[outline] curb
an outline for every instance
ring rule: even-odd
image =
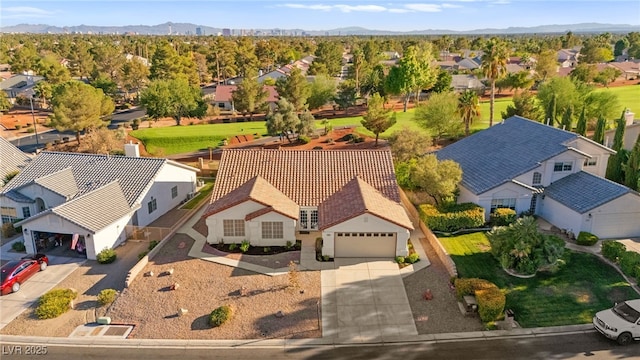
[[[0,335],[0,343],[25,344],[36,344],[58,346],[90,347],[147,348],[187,349],[208,348],[280,348],[289,349],[293,348],[362,346],[381,345],[397,345],[417,343],[436,343],[474,341],[551,336],[559,334],[572,334],[589,333],[595,331],[592,324],[575,325],[508,330],[483,331],[460,333],[428,334],[411,337],[399,336],[384,338],[378,341],[355,342],[347,340],[341,341],[331,338],[295,339],[217,340],[135,339],[113,339],[101,337],[90,338],[82,337],[75,338],[49,337],[35,337],[11,335]]]

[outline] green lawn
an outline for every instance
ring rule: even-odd
[[[589,323],[596,312],[611,307],[614,302],[639,297],[617,271],[600,260],[595,255],[566,251],[563,257],[565,263],[556,274],[539,273],[532,279],[520,279],[506,274],[489,252],[490,246],[484,233],[474,233],[452,237],[440,237],[441,242],[456,264],[460,277],[477,277],[486,279],[494,283],[506,293],[506,307],[515,311],[517,321],[524,327],[554,326]]]
[[[621,106],[629,109],[636,114],[639,114],[640,110],[640,85],[629,85],[631,86],[626,86],[607,88],[600,88],[595,91],[607,91],[612,93],[617,94]]]
[[[198,191],[197,195],[190,200],[181,207],[187,209],[192,209],[196,207],[205,197],[209,197],[213,189],[215,181],[212,179],[204,179],[205,185]]]

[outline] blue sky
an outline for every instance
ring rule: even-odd
[[[17,0],[0,0],[0,26],[7,26],[23,23],[61,26],[88,25],[154,25],[167,22],[186,22],[214,27],[255,29],[260,28],[299,28],[307,30],[326,30],[340,27],[359,26],[371,29],[402,31],[431,29],[470,30],[484,28],[498,28],[591,22],[640,25],[640,0],[609,1],[577,0],[570,1],[484,0],[455,0],[437,1],[417,0],[397,1],[359,0],[326,1],[304,0],[264,1],[236,0],[232,1],[212,0],[187,1],[175,0],[153,0],[141,1],[119,0],[106,1],[88,0],[63,1],[49,0],[33,1]]]

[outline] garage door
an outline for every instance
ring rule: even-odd
[[[601,238],[615,238],[636,237],[640,236],[640,215],[637,213],[619,213],[617,214],[600,214],[594,215],[592,230],[593,233]]]
[[[396,233],[336,233],[335,242],[335,257],[368,257],[373,258],[378,257],[391,258],[395,257],[396,243]]]

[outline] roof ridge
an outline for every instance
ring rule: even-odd
[[[59,205],[52,208],[54,210],[76,202],[90,195],[95,194],[95,192],[104,190],[105,189],[111,186],[113,185],[111,184],[117,183],[119,188],[121,192],[123,190],[119,184],[119,179],[115,179],[105,184],[87,192],[83,193],[82,194],[67,201]]]

